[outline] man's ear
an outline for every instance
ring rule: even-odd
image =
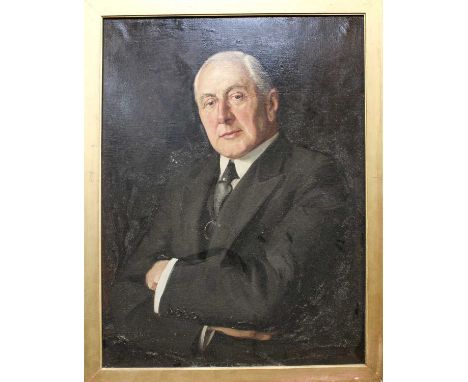
[[[266,107],[267,117],[269,122],[272,123],[276,121],[276,116],[279,106],[279,95],[278,90],[274,88],[269,91],[269,92],[266,98]]]

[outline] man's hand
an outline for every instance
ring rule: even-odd
[[[149,289],[154,290],[156,289],[157,283],[158,283],[162,273],[169,261],[170,260],[159,260],[161,261],[157,261],[147,273],[146,276],[146,285],[147,285]]]
[[[246,339],[253,339],[263,341],[272,339],[272,334],[270,333],[254,331],[255,330],[242,330],[223,327],[210,327],[216,331],[221,332],[229,336]]]

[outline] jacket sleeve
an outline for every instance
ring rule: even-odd
[[[135,252],[128,260],[122,271],[118,273],[111,291],[110,299],[114,326],[116,334],[123,336],[129,341],[144,349],[156,352],[187,354],[192,352],[192,346],[197,340],[203,326],[187,319],[169,319],[161,317],[154,312],[154,292],[147,288],[145,281],[146,273],[156,261],[170,257],[168,242],[171,232],[168,214],[171,206],[165,207],[166,203],[161,203],[154,217],[160,224],[153,224],[151,230],[144,238]]]
[[[158,317],[154,312],[154,292],[145,287],[144,283],[138,283],[126,280],[120,280],[115,284],[111,294],[113,309],[114,323],[116,334],[122,336],[128,341],[143,349],[155,352],[184,354],[188,355],[192,354],[196,345],[198,338],[202,329],[202,325],[190,320]]]
[[[160,303],[160,313],[162,317],[181,317],[213,325],[230,326],[238,328],[266,328],[289,309],[289,304],[297,301],[293,295],[305,291],[300,285],[309,284],[311,279],[317,279],[314,275],[327,273],[335,260],[341,239],[340,228],[344,216],[346,195],[344,183],[332,162],[327,162],[319,168],[318,172],[295,191],[294,197],[288,206],[276,206],[286,211],[281,221],[272,228],[253,251],[235,251],[224,248],[219,248],[198,255],[199,261],[187,261],[182,258],[175,265]]]

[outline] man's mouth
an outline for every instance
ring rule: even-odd
[[[220,134],[220,138],[223,138],[228,139],[236,137],[242,130],[238,129],[238,130],[231,131],[224,133],[221,136]]]

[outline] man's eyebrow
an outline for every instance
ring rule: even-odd
[[[202,94],[199,98],[200,103],[202,101],[206,98],[212,97],[216,97],[216,95],[211,93],[204,93],[206,94]]]
[[[233,85],[227,88],[226,93],[228,93],[232,90],[236,88],[241,88],[245,90],[247,90],[247,86],[239,84],[234,84],[236,85]]]
[[[246,90],[248,89],[247,86],[240,84],[234,84],[226,89],[225,93],[227,94],[228,93],[234,89],[239,88]],[[214,97],[216,98],[216,95],[212,93],[204,93],[199,97],[199,101],[202,102],[205,98]]]

